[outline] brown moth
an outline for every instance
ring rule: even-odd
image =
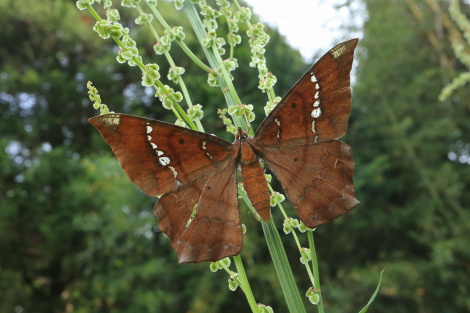
[[[338,139],[346,133],[351,107],[350,75],[357,38],[336,46],[324,55],[294,86],[263,122],[252,138],[239,129],[234,142],[230,143],[215,136],[155,120],[122,114],[108,114],[90,118],[89,122],[98,129],[119,160],[123,169],[132,181],[148,195],[160,197],[154,209],[159,229],[169,237],[181,263],[188,262],[216,261],[239,253],[242,246],[242,233],[237,200],[236,172],[240,166],[244,187],[250,200],[262,219],[268,223],[271,217],[268,187],[259,160],[263,160],[282,185],[287,196],[302,222],[312,228],[327,223],[348,212],[360,203],[355,197],[353,181],[354,163],[349,146]]]

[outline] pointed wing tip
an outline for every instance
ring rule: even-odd
[[[329,50],[329,52],[333,57],[335,59],[340,60],[345,56],[351,56],[351,60],[353,58],[353,54],[359,40],[358,38],[356,38],[340,43]]]
[[[95,125],[97,125],[99,119],[97,118],[101,115],[97,115],[99,116],[96,116],[88,118],[88,120],[87,121],[92,125],[96,127]]]
[[[350,40],[346,42],[350,42],[356,44],[357,44],[359,40],[359,38],[352,38],[354,39],[350,39]]]
[[[360,38],[355,38],[348,40],[341,43],[332,48],[333,49],[334,49],[339,46],[344,45],[346,45],[351,48],[354,49],[358,43],[359,39]]]

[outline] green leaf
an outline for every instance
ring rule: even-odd
[[[381,284],[382,280],[382,275],[384,271],[384,269],[383,269],[380,274],[380,276],[378,284],[376,289],[369,301],[366,305],[359,313],[363,313],[367,312],[368,309],[375,299],[380,289]]]

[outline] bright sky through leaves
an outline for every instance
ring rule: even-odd
[[[254,13],[260,16],[262,22],[278,28],[279,32],[287,37],[289,44],[300,51],[304,58],[309,59],[313,56],[315,52],[327,50],[342,40],[349,39],[344,37],[344,32],[340,26],[347,24],[347,19],[350,19],[349,12],[345,9],[336,10],[334,6],[339,1],[299,0],[280,1],[264,0],[246,0],[253,8]]]

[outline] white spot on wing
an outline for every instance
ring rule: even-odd
[[[316,133],[315,124],[315,119],[312,123],[312,125],[311,129],[313,133]]]
[[[276,125],[277,123],[278,129],[276,137],[279,138],[280,138],[280,134],[281,130],[280,131],[281,122],[277,119],[275,119],[275,120]]]
[[[315,75],[314,76],[314,72],[313,74],[312,72],[311,81],[315,83],[316,81],[317,83],[317,79]]]
[[[156,150],[158,149],[158,145],[151,141],[153,136],[147,135],[147,140],[151,146],[153,150],[155,150],[156,155],[159,157],[159,161],[161,165],[165,166],[169,164],[170,163],[170,159],[167,157],[160,157],[165,154],[164,153],[164,152],[160,150]],[[146,126],[146,130],[147,134],[151,133],[153,130],[153,129],[149,124],[147,121]],[[172,168],[172,169],[174,176],[176,172],[174,168]]]
[[[319,92],[318,90],[315,94],[314,98],[317,99],[319,99]]]
[[[167,157],[161,157],[160,156],[159,161],[162,166],[166,166],[170,163],[170,159]]]
[[[212,155],[208,152],[207,151],[207,145],[206,147],[207,142],[206,141],[202,141],[201,147],[205,152],[206,150],[206,156],[210,158],[211,160],[213,159]]]
[[[313,105],[313,107],[318,107],[320,105],[320,101],[318,100],[316,100]]]
[[[120,123],[120,119],[119,115],[115,115],[109,114],[107,116],[102,118],[102,121],[104,125],[119,125]]]
[[[178,174],[176,170],[173,166],[169,166],[169,168],[173,173],[175,180],[177,178]]]
[[[331,52],[334,58],[337,58],[344,54],[344,53],[346,50],[346,45],[339,45],[331,50]]]
[[[321,114],[321,109],[318,107],[316,108],[312,111],[311,116],[314,118],[318,118]]]

